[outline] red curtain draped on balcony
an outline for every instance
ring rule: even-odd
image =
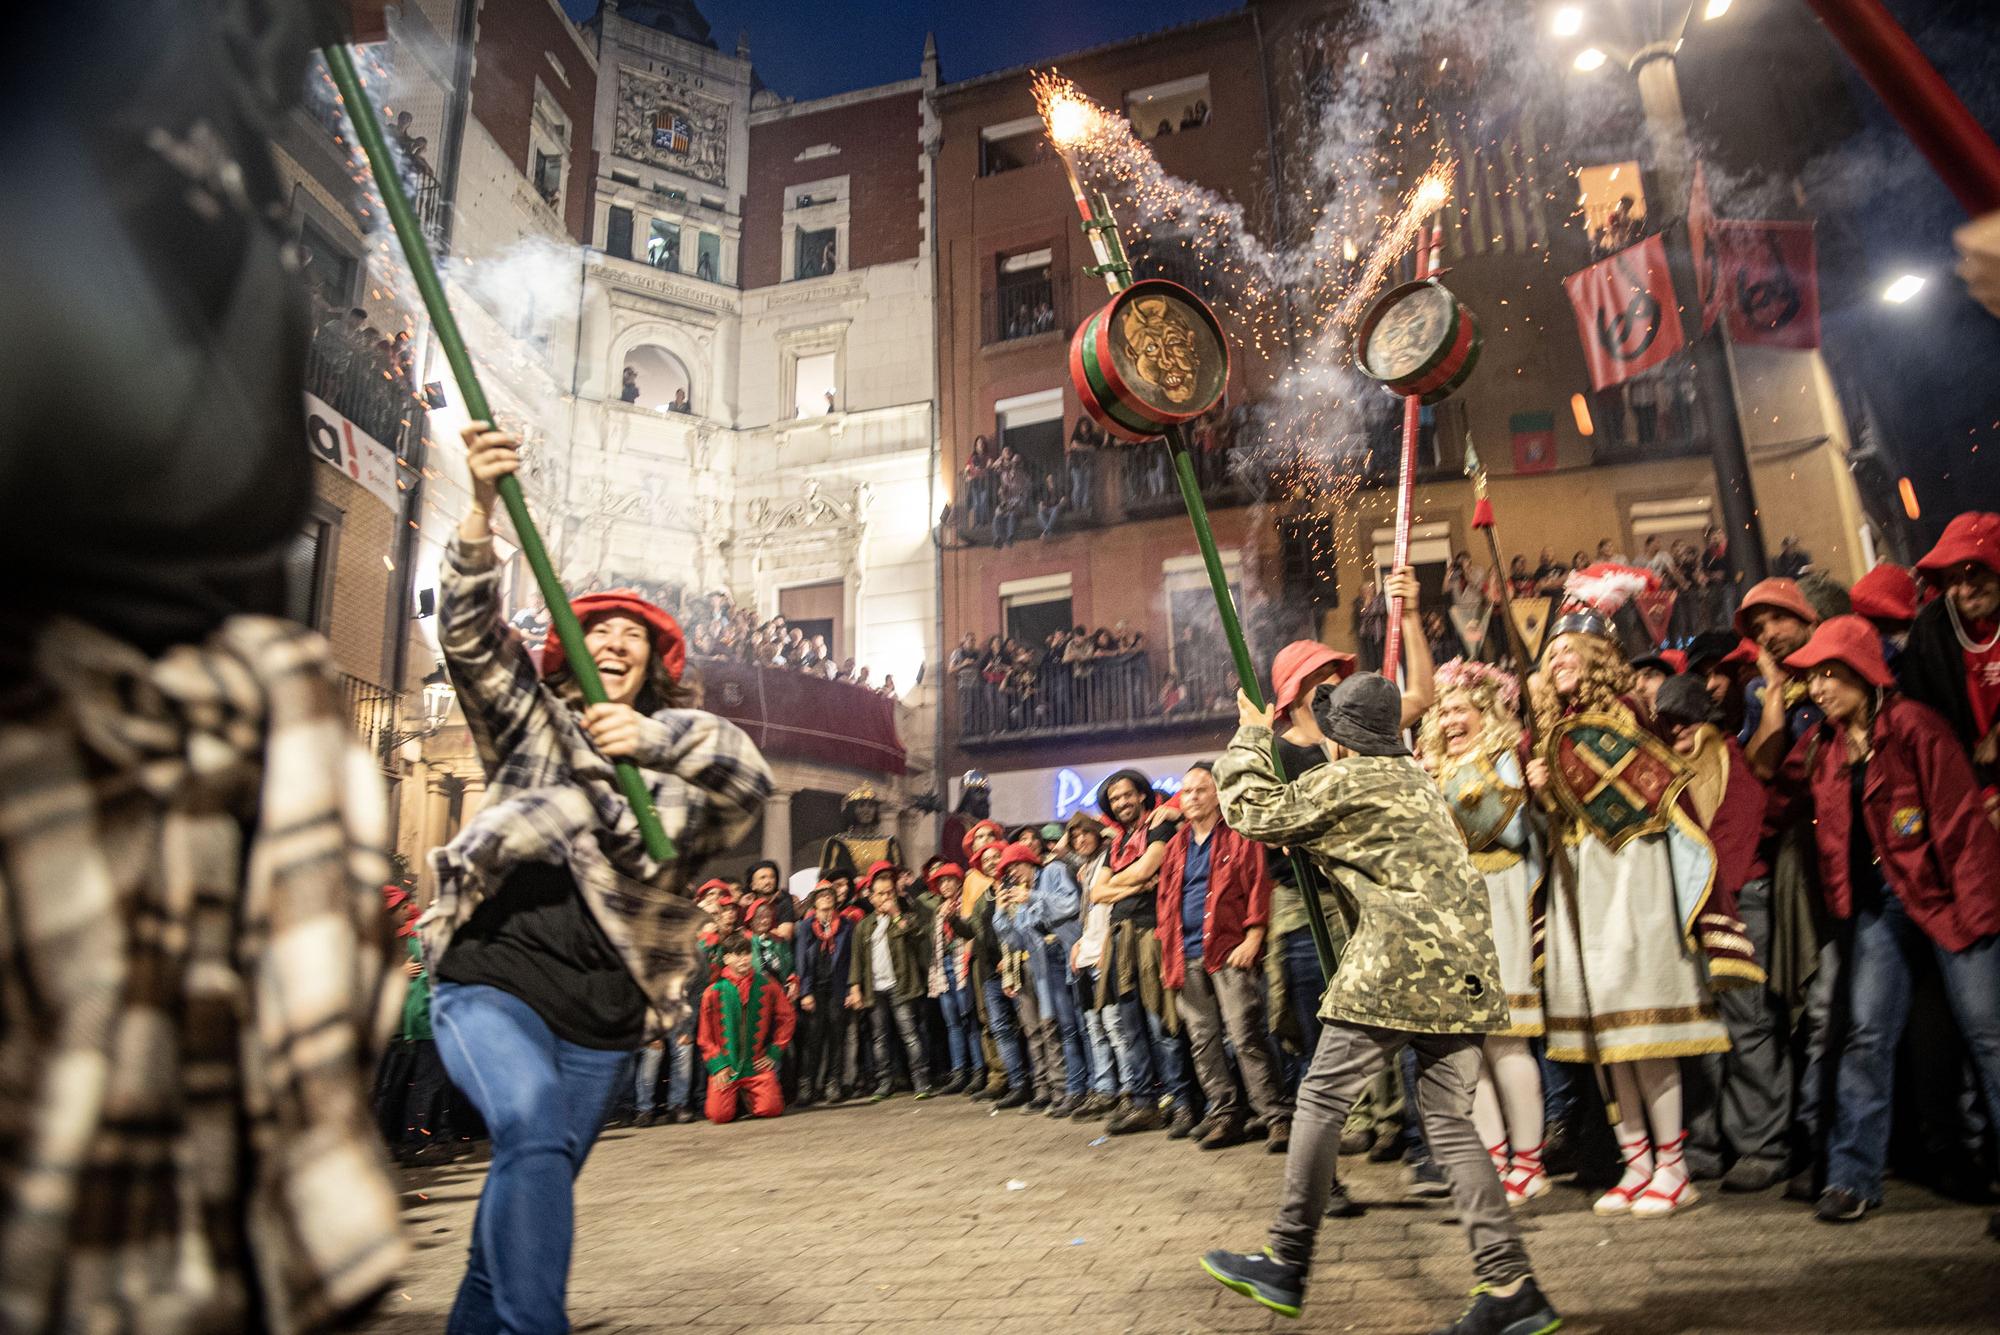
[[[696,663],[704,691],[704,707],[736,723],[768,757],[811,761],[896,776],[906,771],[906,754],[896,732],[894,701],[867,688],[810,677],[791,669],[772,669],[723,660],[701,660]]]

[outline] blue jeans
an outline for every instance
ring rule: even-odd
[[[947,965],[947,988],[937,999],[943,1018],[952,1072],[985,1073],[984,1059],[974,998],[969,983],[963,980],[952,981]]]
[[[697,1096],[695,1084],[697,1050],[693,1041],[699,1019],[692,1004],[688,1012],[665,1040],[668,1075],[667,1109],[674,1110],[694,1107]]]
[[[474,1219],[468,1267],[447,1326],[447,1335],[563,1335],[569,1328],[565,1310],[566,1285],[573,1239],[573,1184],[598,1133],[604,1110],[628,1054],[587,1048],[558,1039],[527,1003],[494,987],[438,982],[432,997],[432,1015],[439,1051],[450,1077],[475,1105],[487,1124],[494,1153]]]
[[[1092,472],[1090,464],[1072,461],[1068,467],[1069,503],[1073,511],[1080,516],[1087,514],[1091,506],[1092,494]]]
[[[1838,1055],[1834,1113],[1826,1180],[1828,1188],[1841,1188],[1870,1201],[1879,1201],[1890,1129],[1896,1054],[1908,1018],[1914,965],[1923,952],[1934,954],[1951,1008],[1983,1087],[1989,1113],[2000,1117],[2000,936],[1988,936],[1962,951],[1948,951],[1930,940],[1908,915],[1898,896],[1885,888],[1876,904],[1854,911],[1848,978],[1850,1019],[1846,1043]]]
[[[1004,507],[996,511],[993,520],[994,544],[996,548],[1003,548],[1011,544],[1015,539],[1018,526],[1018,512],[1010,508]]]
[[[1039,960],[1041,977],[1038,992],[1044,1016],[1054,1021],[1062,1044],[1064,1058],[1065,1092],[1071,1096],[1080,1096],[1087,1090],[1090,1075],[1089,1056],[1082,1019],[1068,975],[1064,948],[1057,944],[1044,943]]]
[[[1288,1001],[1302,1045],[1303,1059],[1298,1064],[1298,1077],[1302,1078],[1312,1053],[1317,1052],[1321,1024],[1318,1008],[1326,990],[1327,983],[1310,930],[1300,929],[1287,933],[1281,940],[1281,959]]]
[[[982,990],[990,1032],[1000,1054],[1010,1088],[1017,1090],[1031,1090],[1020,1028],[1012,1000],[1007,997],[998,978],[988,978],[983,981]]]
[[[1115,1033],[1116,1017],[1112,1007],[1081,1010],[1090,1060],[1090,1091],[1113,1097],[1121,1092],[1120,1069],[1117,1057]],[[1095,994],[1095,970],[1084,974],[1084,984]]]
[[[1130,1057],[1127,1090],[1136,1099],[1155,1099],[1172,1096],[1191,1101],[1192,1093],[1187,1064],[1178,1036],[1166,1034],[1160,1018],[1146,1009],[1137,994],[1120,998],[1116,1006],[1117,1023],[1124,1040],[1123,1052]]]
[[[641,1049],[636,1055],[634,1078],[634,1103],[636,1111],[642,1116],[653,1111],[656,1104],[656,1095],[661,1068],[666,1055],[665,1048],[648,1046]]]

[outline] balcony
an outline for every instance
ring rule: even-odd
[[[439,179],[423,155],[424,142],[402,140],[392,126],[383,126],[390,143],[397,146],[405,190],[427,238],[435,251],[444,252],[446,205]],[[334,142],[333,151],[346,159],[349,173],[357,172],[363,159],[359,147],[350,140],[347,116],[338,92],[323,67],[316,64],[305,80],[305,95],[300,104],[300,113]]]
[[[900,777],[908,767],[906,753],[897,731],[895,701],[867,687],[813,676],[793,668],[766,667],[733,659],[698,658],[691,661],[703,690],[703,707],[737,724],[768,758],[813,763]]]
[[[985,346],[1014,342],[1045,334],[1067,332],[1061,315],[1063,292],[1045,269],[1036,277],[1010,282],[982,296],[981,319],[981,344]]]
[[[1164,731],[1190,727],[1213,727],[1235,718],[1237,681],[1227,664],[1212,662],[1185,664],[1185,671],[1160,673],[1154,666],[1152,654],[1142,651],[1123,658],[1102,660],[1083,666],[1057,664],[1013,672],[998,682],[962,675],[955,689],[958,739],[965,746],[1066,738],[1099,737],[1107,730],[1123,733]]]
[[[397,698],[395,692],[356,676],[343,672],[338,674],[342,698],[352,734],[357,737],[385,770],[390,766],[390,741],[394,736],[397,720]]]
[[[424,406],[416,396],[412,371],[398,363],[396,354],[364,339],[358,331],[351,331],[340,314],[317,330],[307,353],[306,388],[378,442],[403,457],[407,434],[415,428]]]

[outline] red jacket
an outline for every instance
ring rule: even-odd
[[[1893,695],[1873,726],[1874,756],[1868,763],[1862,802],[1865,832],[1880,861],[1885,880],[1913,919],[1934,942],[1957,952],[2000,930],[2000,838],[1984,814],[1978,785],[1963,747],[1941,715],[1927,706]],[[1824,891],[1830,910],[1841,920],[1850,917],[1851,770],[1844,741],[1830,727],[1822,727],[1800,739],[1787,766],[1804,775],[1814,806],[1814,827]]]
[[[1209,887],[1205,903],[1202,959],[1207,973],[1223,969],[1227,956],[1243,942],[1249,929],[1268,925],[1272,882],[1267,866],[1264,846],[1241,835],[1219,820],[1210,833]],[[1168,844],[1158,883],[1156,931],[1162,947],[1162,982],[1166,988],[1179,989],[1185,985],[1182,906],[1187,854],[1193,837],[1191,826],[1185,820]]]

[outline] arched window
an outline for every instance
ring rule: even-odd
[[[664,348],[654,344],[642,344],[630,350],[624,358],[618,397],[623,401],[658,411],[693,412],[691,377],[682,361]]]

